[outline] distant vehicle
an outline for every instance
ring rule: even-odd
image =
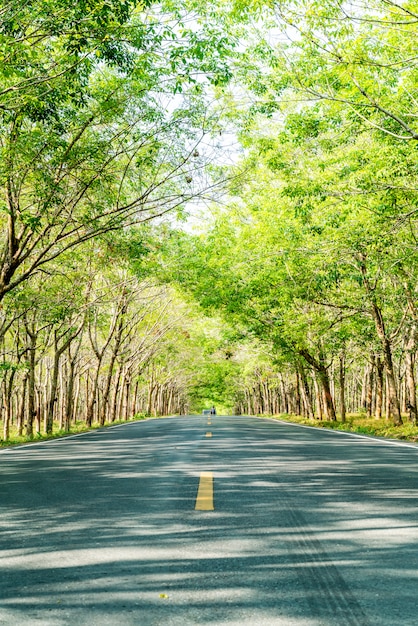
[[[206,409],[202,411],[202,415],[209,415],[211,414],[211,410],[210,409]]]

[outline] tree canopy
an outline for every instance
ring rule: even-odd
[[[360,410],[399,424],[406,418],[416,423],[417,257],[418,89],[415,52],[418,8],[414,3],[379,0],[351,3],[281,0],[277,2],[151,2],[111,1],[61,2],[2,3],[0,41],[0,218],[3,226],[0,253],[0,286],[5,422],[40,423],[42,414],[48,431],[57,419],[64,425],[81,412],[88,423],[138,413],[197,411],[214,402],[226,410],[255,413],[291,412],[334,420]],[[194,229],[182,220],[199,205],[205,207],[203,224]],[[224,154],[232,140],[235,163],[230,166]],[[42,390],[43,371],[49,372]]]

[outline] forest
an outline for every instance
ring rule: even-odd
[[[206,4],[193,0],[84,0],[78,3],[67,0],[0,1],[0,220],[0,373],[2,441],[30,439],[134,418],[197,413],[215,403],[220,413],[256,415],[292,415],[308,421],[344,423],[357,416],[399,427],[407,424],[417,436],[418,242],[418,3],[387,0],[210,0]]]

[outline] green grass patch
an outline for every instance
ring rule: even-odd
[[[294,415],[282,414],[268,417],[294,423],[298,423],[320,428],[325,428],[374,436],[395,439],[418,442],[418,426],[408,422],[404,416],[404,423],[400,426],[394,426],[385,419],[378,420],[374,419],[366,418],[360,414],[350,414],[345,422],[338,421],[313,420]]]
[[[100,428],[104,428],[126,423],[148,419],[151,417],[143,413],[140,413],[127,420],[119,420],[112,422],[107,422],[102,426],[97,423],[94,424],[90,427],[87,426],[84,421],[78,421],[72,424],[70,430],[67,431],[59,428],[57,424],[53,424],[53,430],[52,434],[38,433],[34,433],[33,437],[29,437],[26,435],[19,436],[14,425],[11,426],[9,439],[5,440],[0,440],[0,448],[4,448],[24,444],[50,440],[81,433],[95,430]]]

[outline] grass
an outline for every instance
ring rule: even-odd
[[[345,422],[340,421],[312,420],[296,415],[280,414],[282,415],[269,416],[273,419],[278,419],[289,422],[303,424],[315,427],[326,428],[348,432],[352,432],[374,436],[395,439],[418,442],[418,426],[408,422],[406,417],[404,417],[404,423],[400,426],[394,426],[385,419],[377,420],[373,418],[367,418],[360,414],[350,414]]]
[[[86,426],[85,421],[78,421],[72,424],[70,430],[65,430],[59,429],[58,425],[54,423],[52,434],[34,433],[33,437],[29,437],[26,435],[19,436],[14,425],[11,425],[9,439],[5,440],[0,440],[0,448],[10,447],[12,446],[60,438],[67,436],[98,429],[145,419],[150,417],[141,413],[127,420],[119,420],[112,422],[107,422],[102,426],[97,423],[94,424],[90,427]]]

